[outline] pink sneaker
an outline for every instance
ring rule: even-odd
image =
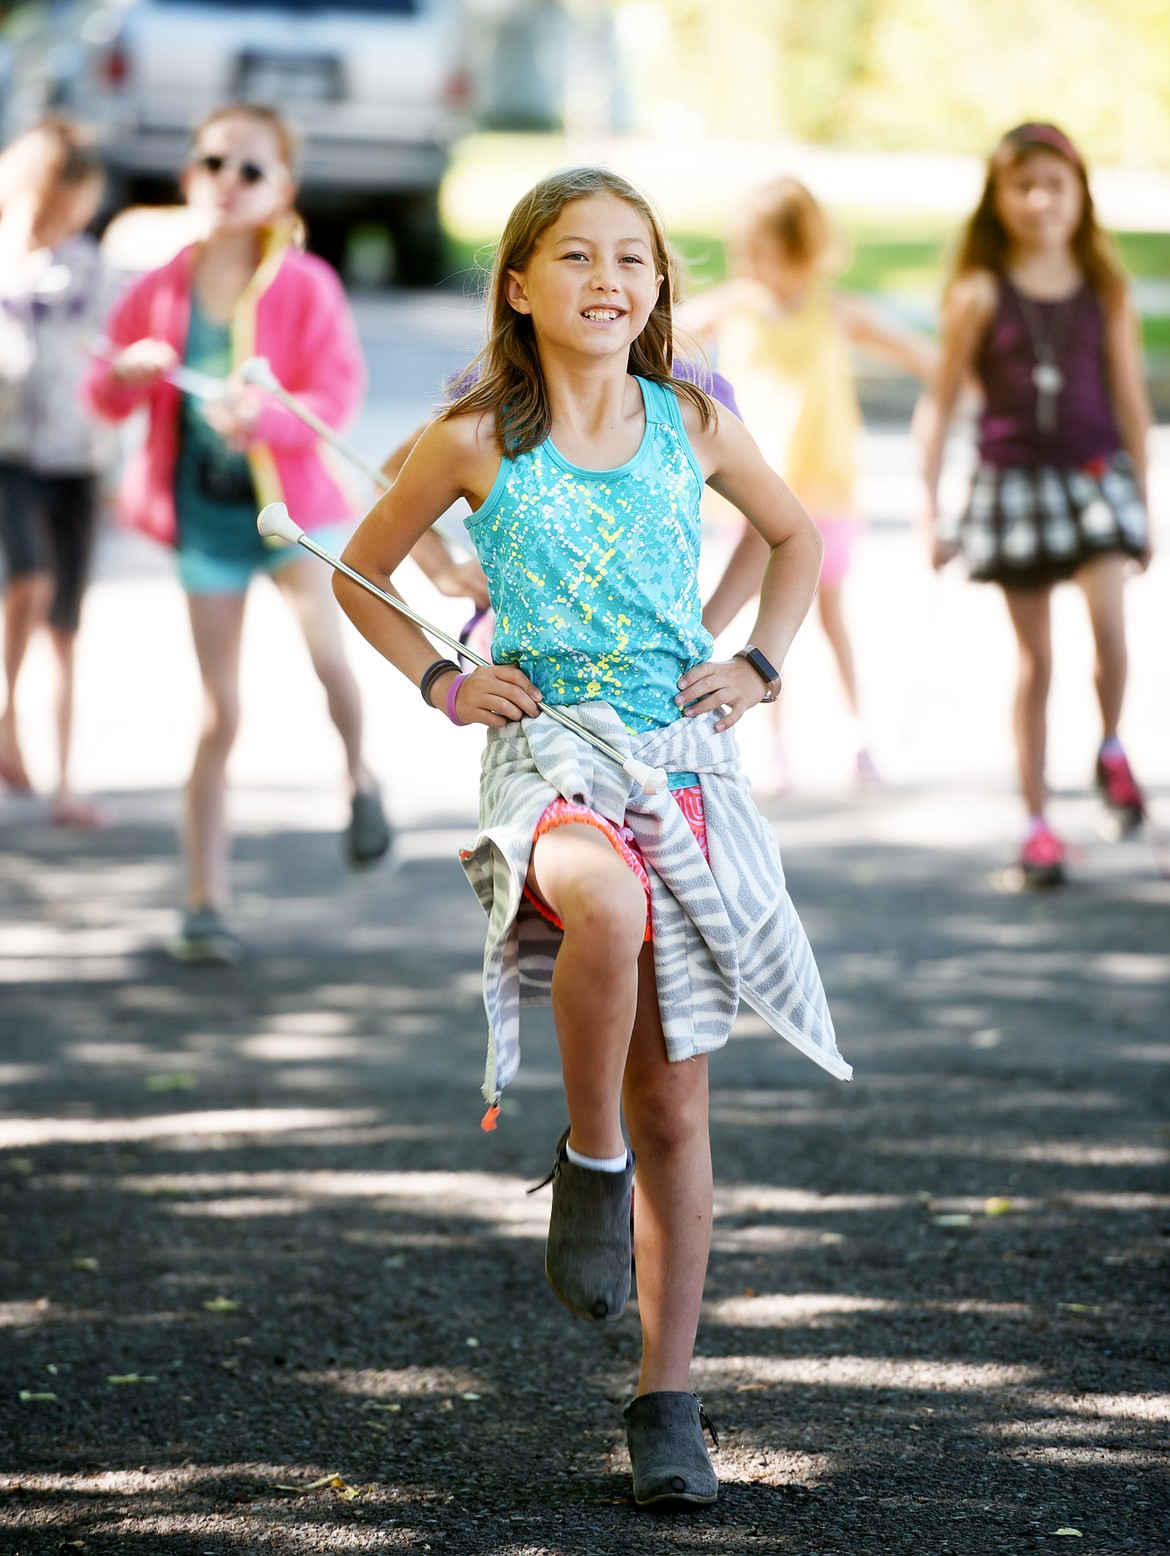
[[[1146,817],[1146,809],[1144,797],[1132,774],[1127,758],[1121,750],[1109,754],[1099,753],[1096,766],[1096,783],[1102,794],[1106,805],[1117,821],[1123,835],[1135,831]]]
[[[859,787],[869,789],[881,787],[883,782],[880,774],[867,747],[861,747],[855,754],[855,778]]]
[[[1044,825],[1030,835],[1024,842],[1019,855],[1019,866],[1026,885],[1036,887],[1057,886],[1063,882],[1066,851],[1065,845],[1051,830],[1048,826]]]

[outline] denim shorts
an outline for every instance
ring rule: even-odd
[[[261,572],[272,575],[288,564],[308,555],[299,545],[265,546],[254,555],[238,558],[215,556],[200,549],[198,544],[180,542],[177,552],[178,574],[181,585],[187,595],[244,594],[254,573]],[[339,556],[354,527],[347,523],[337,523],[311,531],[311,538],[325,549]]]
[[[57,475],[41,473],[14,462],[0,460],[0,547],[10,579],[43,572],[51,575],[55,584],[48,622],[63,633],[74,634],[79,625],[82,598],[88,579],[98,520],[100,489],[99,477],[92,474]]]

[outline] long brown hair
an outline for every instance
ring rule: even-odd
[[[996,210],[996,182],[1002,173],[1039,152],[1061,157],[1077,174],[1081,187],[1082,209],[1079,223],[1070,240],[1071,251],[1091,286],[1104,299],[1112,299],[1126,284],[1125,273],[1110,235],[1098,223],[1084,162],[1069,138],[1056,126],[1041,122],[1028,122],[1006,132],[990,156],[982,194],[961,235],[947,290],[961,277],[975,270],[988,270],[1001,275],[1005,269],[1011,241]]]
[[[609,194],[627,203],[643,218],[649,230],[656,273],[665,277],[646,325],[630,348],[629,372],[667,386],[696,405],[706,428],[717,415],[710,399],[697,385],[672,378],[673,344],[672,305],[676,280],[676,263],[668,245],[662,221],[646,197],[619,175],[602,167],[580,167],[550,174],[536,185],[513,207],[497,247],[488,286],[489,334],[486,346],[453,385],[454,401],[442,412],[445,417],[468,413],[492,413],[499,446],[510,459],[537,447],[550,434],[552,417],[531,317],[517,312],[507,299],[508,272],[524,272],[541,236],[572,201]]]

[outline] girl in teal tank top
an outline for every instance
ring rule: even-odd
[[[551,986],[569,1125],[556,1148],[545,1272],[555,1296],[584,1319],[616,1319],[630,1292],[632,1183],[638,1175],[634,1224],[643,1351],[637,1394],[624,1411],[637,1503],[713,1503],[719,1486],[703,1442],[701,1409],[687,1387],[705,1274],[713,1205],[706,1105],[708,1048],[668,1058],[644,883],[621,823],[541,770],[524,732],[548,702],[623,724],[634,745],[663,738],[684,757],[711,748],[677,727],[692,718],[721,736],[774,690],[786,651],[815,594],[821,544],[812,523],[734,415],[720,415],[694,383],[672,380],[672,260],[659,219],[639,191],[605,169],[578,169],[548,176],[517,204],[500,241],[491,284],[490,341],[456,400],[419,439],[390,491],[375,505],[344,553],[347,564],[382,585],[438,516],[462,496],[498,620],[491,664],[467,674],[439,659],[419,629],[339,574],[336,594],[361,632],[455,722],[502,732],[491,765],[492,804],[540,815],[529,837],[510,816],[490,887],[489,951],[515,932],[508,965],[522,963],[518,905],[525,890],[561,931]],[[751,644],[727,662],[713,662],[698,600],[699,499],[706,482],[739,507],[771,552]],[[682,845],[699,892],[709,891],[720,836],[712,831],[706,855],[701,787],[676,796],[699,850],[668,815],[661,824]],[[736,805],[751,806],[745,787],[729,776],[735,803],[719,811],[730,834]],[[494,952],[485,961],[485,1001],[491,1014],[498,990]],[[734,839],[725,833],[720,858],[734,857]],[[788,902],[778,875],[774,901]]]

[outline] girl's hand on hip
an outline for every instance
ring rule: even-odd
[[[748,709],[763,701],[768,689],[763,679],[745,659],[736,657],[728,661],[709,661],[686,672],[679,680],[679,694],[674,700],[688,718],[704,713],[719,712],[720,716],[714,728],[718,733],[732,727]]]
[[[455,711],[464,723],[478,723],[497,728],[526,717],[534,717],[541,712],[541,693],[518,666],[510,665],[494,665],[474,669],[462,683],[457,694]]]

